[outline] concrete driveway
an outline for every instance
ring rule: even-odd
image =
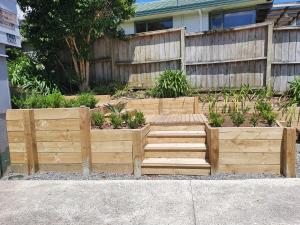
[[[300,179],[272,179],[268,180],[210,181],[0,181],[0,224],[6,225],[19,224],[25,225],[42,224],[101,224],[124,225],[128,224],[155,225],[179,225],[246,224],[267,224],[286,225],[291,224],[300,225]]]

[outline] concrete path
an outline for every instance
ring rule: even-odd
[[[187,225],[240,224],[279,225],[300,224],[300,179],[274,179],[270,180],[209,181],[0,181],[0,224],[6,225],[19,224],[25,225],[48,224],[76,224],[125,225],[129,224],[152,225]]]

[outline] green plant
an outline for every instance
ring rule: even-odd
[[[135,119],[137,118],[130,118],[128,121],[128,125],[130,129],[137,129],[139,126],[139,124],[137,120]]]
[[[272,126],[276,120],[276,113],[272,111],[263,111],[261,114],[262,117],[265,121],[266,119],[266,121],[269,126]]]
[[[295,103],[291,105],[286,108],[285,111],[286,115],[287,127],[291,127],[293,119],[297,118],[296,117],[297,105],[297,103]],[[299,116],[300,114],[298,114],[298,122],[299,120]]]
[[[224,117],[222,115],[215,112],[211,112],[209,116],[209,118],[210,124],[214,127],[221,127],[224,122]]]
[[[290,98],[293,103],[297,103],[299,106],[300,102],[300,77],[299,77],[294,80],[290,82],[289,83],[289,87],[288,94]]]
[[[125,109],[127,104],[128,103],[124,102],[121,101],[114,105],[110,104],[106,104],[105,107],[112,113],[121,114]]]
[[[89,93],[83,93],[79,95],[74,102],[74,106],[80,107],[81,106],[85,106],[91,108],[95,108],[97,103],[98,103],[98,101],[93,94]]]
[[[255,112],[256,113],[252,113],[250,117],[249,122],[253,125],[251,126],[256,127],[260,119],[260,115],[259,114]]]
[[[121,127],[123,122],[123,120],[121,116],[122,115],[120,115],[116,113],[111,113],[110,116],[110,120],[112,125],[114,129],[117,129]]]
[[[262,113],[266,111],[272,111],[272,107],[271,103],[264,101],[261,100],[257,101],[257,102],[255,106],[256,110],[260,113]]]
[[[230,113],[230,117],[232,121],[235,126],[240,127],[240,125],[242,125],[245,121],[245,117],[244,113],[243,113],[239,111],[237,112],[238,111]]]
[[[91,117],[92,121],[92,125],[98,126],[98,127],[102,128],[105,121],[105,116],[103,115],[104,114],[98,111],[94,111],[93,113],[92,111]]]
[[[28,108],[26,109],[35,108],[45,108],[47,107],[45,103],[45,97],[41,95],[35,94],[37,95],[30,95],[23,98],[23,100],[20,100],[20,104],[21,108]]]
[[[155,87],[153,88],[153,92],[156,97],[169,98],[184,96],[188,95],[190,87],[187,80],[186,76],[180,71],[176,71],[168,70],[159,76],[159,77],[156,81]]]
[[[121,116],[124,122],[125,121],[127,124],[128,122],[131,118],[131,116],[129,112],[127,111],[123,113],[122,112]]]
[[[146,122],[146,120],[144,116],[143,112],[140,111],[136,112],[135,117],[135,118],[139,126],[141,126],[145,124]]]
[[[53,93],[48,95],[44,97],[45,99],[44,98],[45,107],[50,108],[61,108],[66,106],[66,101],[63,95],[59,92],[55,92]]]
[[[115,88],[115,92],[113,96],[115,98],[119,98],[124,96],[128,96],[132,91],[132,89],[127,85],[124,87],[119,88],[117,87]]]

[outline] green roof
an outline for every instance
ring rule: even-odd
[[[159,1],[144,3],[140,3],[136,4],[136,16],[143,16],[150,15],[167,13],[181,11],[197,9],[212,7],[229,5],[233,4],[244,3],[249,2],[249,0],[161,0],[163,1]]]

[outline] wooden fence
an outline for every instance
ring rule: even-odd
[[[274,28],[272,23],[262,23],[221,31],[187,34],[184,29],[174,29],[137,34],[128,36],[123,40],[111,40],[104,38],[97,40],[94,46],[94,57],[92,69],[93,81],[100,82],[119,81],[137,88],[144,88],[153,86],[155,79],[164,71],[168,69],[175,69],[185,71],[192,86],[205,89],[216,89],[226,87],[236,88],[245,83],[257,88],[270,84],[278,91],[284,91],[287,87],[287,81],[293,80],[296,76],[300,75],[300,27]]]

